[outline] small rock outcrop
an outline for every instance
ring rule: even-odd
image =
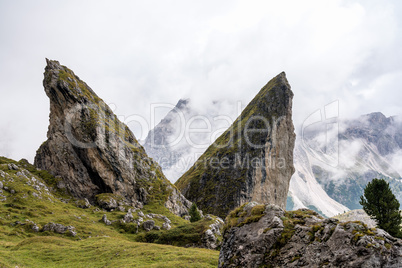
[[[155,226],[155,221],[151,220],[147,220],[149,221],[145,221],[143,224],[143,227],[145,231],[149,231],[153,229]]]
[[[86,197],[85,199],[81,200],[77,200],[76,203],[77,207],[87,209],[85,208],[90,208],[91,206],[91,205]]]
[[[221,231],[225,222],[222,219],[218,217],[214,217],[210,215],[207,215],[206,218],[208,220],[213,220],[213,223],[209,225],[209,227],[204,233],[201,239],[201,246],[210,249],[214,249],[218,248],[219,245],[220,247],[221,241],[217,238],[222,236]]]
[[[285,73],[281,73],[266,84],[244,110],[231,127],[218,138],[204,153],[197,161],[175,184],[186,198],[193,202],[206,213],[214,214],[220,217],[225,217],[233,209],[247,202],[274,203],[285,209],[290,179],[294,172],[293,159],[293,152],[295,141],[295,136],[292,118],[292,103],[293,93],[287,80]]]
[[[77,235],[76,231],[74,226],[65,226],[61,224],[51,222],[43,226],[42,231],[47,231],[61,234],[65,234],[66,233],[74,237]]]
[[[37,151],[34,164],[37,168],[47,170],[53,175],[61,178],[60,187],[66,188],[73,196],[79,199],[87,199],[93,205],[96,201],[96,196],[100,194],[113,194],[130,206],[139,207],[155,199],[164,200],[166,207],[178,215],[182,216],[186,214],[191,203],[183,197],[177,189],[166,179],[157,163],[147,156],[143,148],[126,125],[122,123],[112,111],[95,93],[92,89],[69,69],[55,61],[47,60],[43,82],[46,93],[50,100],[50,122],[47,135],[47,141],[43,143]],[[120,206],[117,202],[99,204],[110,210]]]
[[[402,262],[402,240],[393,237],[381,229],[369,228],[363,223],[358,221],[352,222],[340,222],[336,219],[331,218],[325,219],[319,216],[316,212],[305,209],[294,211],[284,211],[276,205],[262,205],[255,203],[249,203],[232,211],[226,219],[224,236],[219,258],[219,267],[356,267],[399,267]]]
[[[123,218],[124,222],[127,223],[132,222],[134,219],[133,214],[132,216],[131,208]]]
[[[105,213],[102,217],[101,221],[107,225],[111,225],[113,223],[111,221],[107,219],[107,215]]]
[[[169,223],[165,222],[162,224],[162,229],[166,230],[170,230],[171,229],[171,225]]]

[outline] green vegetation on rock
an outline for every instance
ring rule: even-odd
[[[134,221],[139,220],[138,209],[128,206],[122,206],[123,211],[116,209],[106,211],[95,205],[86,208],[82,208],[86,203],[82,200],[77,200],[62,189],[57,188],[58,179],[44,171],[36,169],[25,160],[16,161],[0,156],[0,267],[53,267],[57,266],[72,267],[216,267],[219,251],[195,248],[179,248],[171,246],[201,246],[201,239],[208,228],[215,222],[215,218],[204,219],[195,223],[191,223],[172,213],[162,204],[153,201],[143,207],[140,211],[146,215],[158,214],[168,217],[171,226],[169,230],[159,230],[145,231],[142,225],[138,226],[133,222],[121,222],[131,208]],[[53,222],[64,226],[73,226],[74,233],[70,232],[60,233],[53,231],[45,231],[43,227]],[[115,194],[107,193],[96,196],[99,203],[105,202],[110,203],[112,199],[118,201],[122,197]],[[165,221],[157,217],[153,217],[154,225],[162,226]],[[110,222],[110,226],[101,220],[104,214]],[[145,244],[141,241],[149,242],[154,244]],[[145,215],[144,221],[149,220]]]
[[[265,214],[265,204],[246,203],[241,206],[237,208],[230,212],[228,216],[226,217],[225,222],[224,231],[225,231],[233,227],[240,227],[246,224],[259,221],[261,217]]]
[[[290,179],[293,168],[292,154],[286,152],[293,151],[294,141],[294,130],[291,118],[291,103],[293,94],[283,72],[266,84],[246,107],[241,114],[225,132],[207,149],[190,169],[180,177],[175,184],[185,197],[196,203],[199,208],[206,212],[225,218],[229,212],[242,204],[244,200],[251,201],[254,189],[260,187],[267,192],[265,196],[271,196],[273,200],[263,200],[269,202],[284,206],[288,189],[288,181],[278,182],[272,187],[274,183],[270,181],[280,177],[284,180]],[[254,183],[257,170],[262,173],[259,185]],[[286,161],[285,168],[278,168],[278,159]],[[283,129],[281,134],[276,133],[280,124]],[[284,172],[279,176],[274,172]],[[278,141],[283,138],[286,142]]]

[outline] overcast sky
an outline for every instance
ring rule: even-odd
[[[297,129],[310,114],[330,103],[338,100],[340,118],[346,118],[380,110],[387,116],[401,114],[402,80],[402,10],[400,1],[299,1],[135,1],[12,1],[0,0],[0,154],[18,160],[25,157],[32,162],[36,150],[46,138],[49,110],[49,101],[42,87],[45,58],[57,60],[71,69],[82,79],[107,103],[113,106],[117,115],[126,116],[138,115],[150,122],[150,104],[161,103],[175,104],[180,98],[191,98],[193,105],[206,108],[212,100],[222,100],[236,108],[238,100],[245,106],[268,80],[285,70],[294,94],[294,119]],[[138,138],[144,138],[148,129],[143,130],[131,121],[130,126]]]

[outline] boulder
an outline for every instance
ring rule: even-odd
[[[166,222],[162,224],[162,229],[166,230],[170,230],[171,228],[170,224]]]
[[[149,220],[144,222],[143,223],[143,228],[145,231],[149,231],[153,229],[155,225],[155,221],[151,220]]]
[[[107,219],[107,215],[105,214],[104,214],[101,220],[103,222],[107,225],[111,225],[112,224],[110,220]]]
[[[19,170],[18,166],[13,163],[9,163],[11,164],[8,164],[8,169],[11,170]]]
[[[132,214],[130,209],[124,217],[123,220],[127,223],[131,222],[134,219]]]
[[[51,222],[43,226],[42,231],[48,231],[61,234],[67,233],[72,236],[76,236],[75,227],[71,226],[65,226],[61,224]]]
[[[102,208],[108,211],[110,211],[116,209],[118,206],[116,195],[110,194],[101,194],[96,196],[96,200],[98,205]]]
[[[143,218],[144,217],[145,217],[144,213],[142,211],[138,211],[137,214],[138,216]]]
[[[87,209],[85,208],[90,208],[91,206],[91,204],[89,202],[87,198],[85,198],[81,200],[77,200],[76,203],[77,207]]]

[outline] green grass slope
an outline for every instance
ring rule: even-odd
[[[4,242],[0,242],[0,267],[217,267],[218,257],[219,252],[205,249],[191,248],[180,248],[172,246],[133,242],[123,239],[115,237],[97,237],[76,241],[65,238],[49,236],[39,236],[25,239],[18,243]]]
[[[145,214],[151,213],[162,214],[170,219],[172,228],[167,230],[145,232],[140,226],[137,231],[135,223],[121,223],[120,221],[128,211],[115,210],[108,213],[95,206],[85,209],[77,207],[79,200],[75,200],[65,190],[56,188],[58,180],[45,171],[37,170],[25,160],[17,162],[0,156],[0,181],[2,185],[0,192],[0,267],[178,267],[217,267],[219,251],[196,248],[184,248],[184,246],[192,246],[201,240],[203,234],[214,221],[205,219],[195,223],[191,223],[173,214],[166,208],[156,202],[152,202],[140,210]],[[75,236],[68,233],[60,234],[47,231],[35,232],[32,227],[36,226],[41,230],[43,226],[51,222],[58,223],[67,226],[74,226]],[[100,220],[105,213],[112,223],[110,226]],[[155,224],[161,226],[164,221],[154,218]],[[135,219],[139,216],[135,211],[133,215]],[[152,244],[140,242],[153,242]]]

